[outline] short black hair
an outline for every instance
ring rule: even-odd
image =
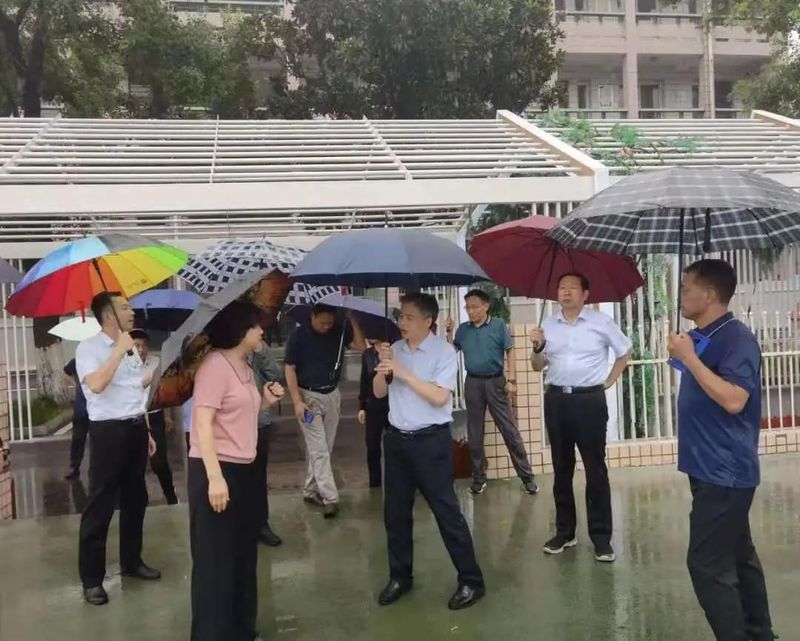
[[[138,328],[133,328],[129,333],[132,339],[137,340],[137,339],[144,340],[148,343],[150,343],[150,338],[148,333],[144,329]]]
[[[335,307],[322,303],[317,303],[312,306],[311,314],[315,316],[322,314],[336,315],[337,311]]]
[[[91,304],[91,310],[96,320],[102,325],[102,318],[103,312],[110,308],[113,310],[113,299],[117,297],[123,297],[122,293],[118,291],[112,291],[108,292],[104,291],[99,293],[93,297]]]
[[[737,285],[737,277],[734,268],[726,261],[719,259],[702,259],[690,265],[684,269],[684,274],[691,274],[705,285],[714,290],[723,304],[727,305],[733,297],[735,293]]]
[[[250,329],[260,325],[261,315],[261,310],[252,303],[240,301],[233,301],[220,311],[204,329],[208,337],[212,347],[220,349],[231,349],[240,344]]]
[[[475,288],[467,292],[463,299],[466,300],[471,297],[477,297],[483,302],[487,304],[491,304],[491,298],[488,293],[480,289]]]
[[[590,282],[588,278],[584,275],[580,273],[576,272],[569,272],[561,275],[558,280],[559,285],[564,278],[569,277],[574,277],[580,279],[581,286],[583,291],[590,291]]]
[[[437,300],[433,295],[421,292],[411,292],[402,296],[400,300],[401,304],[407,303],[415,305],[422,313],[425,318],[431,318],[434,322],[438,319],[439,307]]]

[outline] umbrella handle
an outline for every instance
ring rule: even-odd
[[[92,264],[96,271],[101,282],[104,292],[108,293],[108,288],[105,282],[98,264],[97,259],[93,259]],[[122,333],[122,325],[116,310],[112,301],[111,309],[119,329]],[[127,355],[132,357],[133,353],[133,350],[128,350]]]
[[[684,241],[685,219],[685,209],[681,209],[681,213],[679,227],[679,243],[678,266],[678,280],[677,303],[675,325],[675,331],[679,333],[681,322],[681,307],[682,301],[681,282],[684,266]]]

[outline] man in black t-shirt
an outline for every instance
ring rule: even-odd
[[[72,435],[70,449],[70,468],[65,480],[77,480],[80,475],[80,468],[84,454],[89,425],[89,420],[87,411],[86,400],[82,387],[78,379],[75,359],[71,359],[63,369],[64,375],[70,378],[75,383],[75,396],[73,407]]]
[[[308,469],[303,491],[304,501],[324,506],[324,518],[334,518],[338,512],[338,495],[330,460],[339,420],[341,399],[338,387],[346,347],[362,351],[366,346],[364,335],[352,314],[348,314],[348,320],[341,324],[336,323],[336,309],[325,305],[315,305],[312,311],[309,323],[298,327],[291,333],[287,341],[285,355],[285,377],[294,407],[294,412],[301,427],[305,443]]]

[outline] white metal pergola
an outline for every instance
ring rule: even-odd
[[[308,249],[330,233],[370,226],[416,227],[455,237],[491,203],[525,203],[535,213],[560,217],[620,177],[624,169],[605,166],[589,154],[620,146],[608,133],[615,124],[632,125],[646,138],[668,140],[681,137],[696,139],[691,151],[665,147],[637,152],[637,171],[675,165],[703,166],[718,165],[764,172],[783,183],[800,190],[800,122],[757,110],[749,120],[591,120],[596,132],[594,146],[584,152],[568,144],[563,129],[546,129],[503,110],[494,120],[412,121],[331,120],[289,121],[0,119],[0,257],[11,259],[19,269],[65,242],[90,233],[114,231],[150,234],[194,252],[223,237],[268,237],[272,241]],[[30,398],[33,353],[29,321],[3,316],[2,356],[7,360],[8,398]],[[11,421],[13,438],[30,437],[31,423],[21,410]],[[758,271],[747,258],[747,282],[758,282]],[[666,367],[662,357],[633,365]],[[659,339],[651,336],[653,354],[659,352]],[[3,300],[12,289],[3,284]]]

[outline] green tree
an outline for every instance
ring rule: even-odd
[[[711,19],[731,23],[743,23],[752,29],[773,38],[775,49],[773,58],[755,77],[738,82],[734,88],[734,95],[740,98],[748,108],[761,108],[794,117],[800,117],[800,46],[796,40],[800,31],[800,3],[796,0],[714,0]]]
[[[401,118],[424,118],[487,117],[502,107],[519,113],[533,102],[551,105],[556,95],[549,82],[561,59],[556,46],[560,33],[553,19],[550,0],[297,0],[290,19],[268,16],[261,17],[263,54],[278,59],[281,68],[271,76],[276,96],[268,103],[274,113],[285,116],[337,115],[352,117]]]
[[[131,115],[156,118],[189,116],[196,110],[201,116],[218,115],[222,117],[246,117],[255,110],[255,91],[248,64],[250,48],[246,39],[248,32],[237,17],[229,15],[222,28],[216,28],[201,18],[182,22],[163,0],[121,0],[122,24],[120,28],[120,55],[129,83],[146,88],[146,92],[128,100],[127,109]]]
[[[28,117],[40,117],[42,99],[65,100],[69,106],[95,105],[97,110],[114,102],[114,91],[122,71],[107,54],[114,49],[116,32],[108,11],[101,3],[90,0],[0,0],[0,114],[6,115],[21,107]]]

